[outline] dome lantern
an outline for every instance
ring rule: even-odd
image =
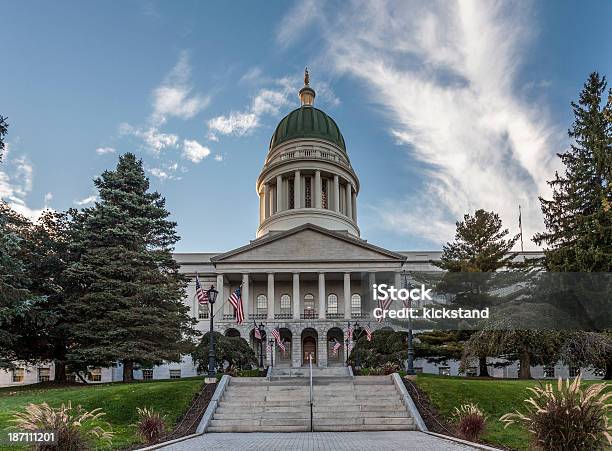
[[[309,73],[306,67],[304,75],[304,86],[299,92],[299,96],[302,106],[311,106],[314,104],[314,100],[316,95],[315,91],[309,86]]]

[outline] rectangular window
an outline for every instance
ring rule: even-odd
[[[208,305],[199,305],[198,308],[198,315],[199,319],[208,319],[209,317],[209,309]]]
[[[305,208],[312,208],[312,202],[311,183],[311,177],[305,177]]]
[[[170,379],[180,379],[181,377],[181,369],[172,369],[170,370],[169,371],[169,375]]]
[[[328,180],[324,178],[321,182],[322,184],[322,208],[327,209],[328,209]]]
[[[555,370],[554,366],[545,366],[544,369],[544,377],[549,378],[554,378],[555,376]]]
[[[450,367],[439,367],[439,375],[444,376],[450,376]]]
[[[289,190],[288,197],[288,201],[289,209],[293,209],[295,208],[294,195],[295,189],[294,182],[295,184],[294,179],[289,179],[288,192]]]
[[[46,382],[50,381],[50,368],[38,368],[38,382]]]
[[[12,382],[15,383],[19,383],[24,382],[25,374],[25,369],[23,368],[15,368],[12,373]]]
[[[143,369],[142,372],[142,379],[145,380],[152,380],[153,378],[153,369]]]
[[[92,368],[88,373],[88,380],[95,382],[97,382],[101,381],[102,369],[100,368]]]

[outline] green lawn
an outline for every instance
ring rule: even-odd
[[[113,448],[122,448],[140,442],[132,425],[137,421],[136,407],[151,407],[166,415],[172,425],[187,408],[194,394],[198,392],[202,384],[202,378],[141,382],[127,384],[117,383],[64,388],[25,386],[17,388],[10,387],[0,389],[0,431],[10,426],[11,413],[22,409],[29,403],[47,403],[52,406],[58,406],[71,400],[73,406],[81,405],[87,410],[100,408],[107,414],[102,418],[112,425],[112,429],[115,434],[113,441]]]
[[[502,415],[517,409],[524,410],[524,400],[531,396],[527,388],[538,384],[538,381],[530,380],[476,379],[472,378],[440,376],[435,375],[419,374],[416,380],[417,385],[427,393],[431,401],[445,418],[450,419],[454,408],[466,403],[472,402],[477,403],[488,416],[487,431],[483,438],[487,442],[517,449],[527,449],[529,439],[527,434],[521,427],[513,425],[504,430],[504,424],[498,420]],[[599,381],[585,381],[584,384],[591,384]]]

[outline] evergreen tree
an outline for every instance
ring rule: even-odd
[[[602,107],[602,97],[606,90],[606,80],[594,71],[590,76],[579,96],[578,103],[571,102],[575,118],[572,128],[568,132],[573,141],[569,149],[558,155],[565,167],[563,175],[556,173],[554,179],[548,183],[553,191],[552,200],[540,199],[546,231],[535,235],[533,240],[539,245],[546,245],[544,264],[549,271],[576,272],[612,272],[612,96],[609,90],[607,105]]]
[[[5,149],[5,145],[4,138],[8,131],[8,125],[9,125],[6,121],[7,118],[0,115],[0,163],[2,160],[3,153]]]
[[[120,156],[116,171],[106,171],[94,182],[99,191],[100,201],[93,207],[85,210],[74,226],[74,238],[71,247],[77,258],[67,271],[76,289],[70,307],[74,320],[73,332],[75,344],[68,357],[84,364],[106,366],[120,361],[123,365],[123,381],[131,381],[134,364],[146,365],[159,364],[165,361],[180,361],[181,355],[190,352],[192,345],[192,338],[196,333],[192,326],[195,322],[188,314],[188,309],[183,303],[185,282],[171,253],[173,246],[179,239],[175,231],[176,223],[169,221],[164,199],[156,192],[149,192],[149,182],[144,173],[141,162],[131,153]]]
[[[520,236],[508,237],[508,229],[502,229],[502,222],[498,214],[480,209],[472,215],[466,214],[463,221],[456,222],[456,233],[454,242],[444,245],[440,262],[431,262],[437,266],[452,273],[461,272],[494,272],[504,267],[511,267],[516,254],[510,252]],[[479,277],[471,279],[465,285],[460,282],[457,287],[457,278],[451,275],[444,289],[449,292],[454,292],[456,298],[460,299],[464,306],[471,304],[475,307],[482,308],[488,304],[488,297],[486,293],[486,278]],[[487,355],[483,354],[479,356],[480,376],[485,377],[489,376],[486,359]],[[449,282],[453,286],[448,286]]]

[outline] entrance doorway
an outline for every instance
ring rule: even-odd
[[[310,328],[306,328],[302,333],[302,365],[308,366],[309,362],[309,357],[311,357],[313,365],[316,365],[317,361],[317,342],[318,336],[316,330]]]

